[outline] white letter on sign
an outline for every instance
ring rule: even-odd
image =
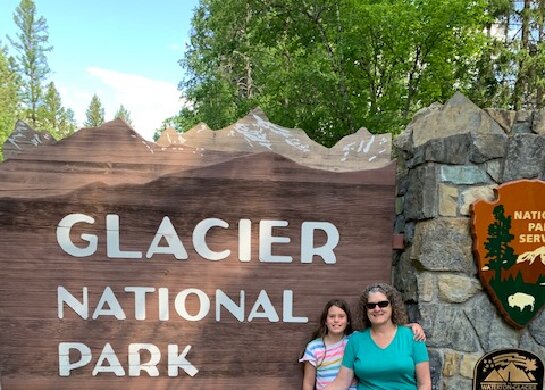
[[[275,221],[261,220],[259,227],[259,256],[261,262],[272,263],[292,263],[292,256],[276,256],[272,255],[272,243],[290,243],[291,239],[287,237],[272,237],[272,227],[283,227],[288,226],[288,221]]]
[[[293,290],[285,290],[283,293],[283,322],[288,323],[308,323],[308,317],[304,316],[298,317],[293,316]]]
[[[59,376],[69,376],[71,370],[84,366],[90,363],[92,358],[91,349],[82,343],[76,342],[61,342],[58,347],[59,359]],[[70,363],[69,358],[70,349],[75,349],[80,352],[81,356],[80,360],[74,363]]]
[[[64,302],[75,311],[78,315],[84,319],[88,319],[88,299],[87,288],[83,286],[83,302],[78,301],[77,299],[62,286],[58,286],[58,318],[64,318]]]
[[[219,252],[211,250],[208,246],[206,242],[206,236],[208,232],[213,226],[217,226],[225,228],[229,228],[229,224],[222,220],[217,218],[207,218],[202,221],[195,226],[193,234],[193,245],[195,250],[200,256],[209,260],[220,260],[226,258],[230,255],[230,250],[226,250]]]
[[[193,321],[191,322],[199,321],[203,318],[209,313],[210,307],[210,300],[208,296],[202,290],[196,289],[185,289],[178,293],[175,299],[175,308],[178,314],[179,315],[188,321]],[[187,312],[186,305],[186,301],[189,294],[194,294],[198,296],[199,302],[199,312],[195,315],[191,315]]]
[[[178,376],[178,368],[182,368],[187,375],[194,376],[199,372],[197,368],[189,362],[186,358],[186,356],[191,348],[191,346],[189,345],[185,347],[181,355],[178,355],[178,345],[168,345],[168,376]]]
[[[126,316],[117,299],[114,293],[109,286],[104,289],[104,290],[99,302],[93,314],[92,319],[95,320],[100,316],[111,315],[115,316],[119,320],[125,320]],[[110,308],[104,308],[106,303]]]
[[[325,222],[303,222],[301,230],[301,263],[312,263],[312,259],[314,255],[322,257],[326,264],[336,264],[336,257],[333,250],[337,245],[339,241],[339,234],[335,225]],[[314,241],[314,230],[319,230],[317,229],[324,231],[327,236],[327,241],[323,246],[316,248],[313,247]]]
[[[125,292],[134,292],[135,319],[141,321],[146,319],[146,305],[145,294],[149,292],[150,293],[155,291],[155,288],[147,287],[125,287]]]
[[[116,376],[125,376],[125,371],[119,361],[115,352],[108,342],[104,347],[98,360],[93,370],[92,375],[95,376],[99,373],[115,373]],[[103,365],[103,364],[106,359],[108,363],[107,367]]]
[[[88,242],[90,244],[85,248],[79,248],[70,240],[70,231],[73,225],[77,223],[85,223],[94,224],[94,218],[83,214],[70,214],[61,219],[57,227],[57,241],[61,249],[62,249],[68,254],[75,257],[85,257],[93,255],[97,249],[98,239],[96,235],[92,234],[87,234],[85,233],[81,235],[81,239]]]
[[[267,318],[271,322],[279,322],[279,317],[267,294],[266,290],[261,290],[257,300],[255,302],[248,317],[248,322],[250,322],[255,318]],[[263,308],[263,312],[258,311],[261,306]]]
[[[158,347],[152,344],[148,343],[131,343],[128,348],[128,352],[129,376],[140,376],[140,372],[143,371],[147,372],[151,376],[159,376],[159,372],[156,366],[160,361],[161,355],[160,351]],[[140,360],[141,356],[139,351],[145,349],[149,351],[151,356],[150,361],[142,364]]]
[[[155,254],[170,254],[174,255],[176,259],[187,259],[188,257],[186,250],[178,236],[176,231],[169,218],[165,216],[162,221],[146,255],[147,258],[151,258]],[[166,247],[159,247],[159,244],[163,236],[169,245]]]
[[[107,238],[107,253],[108,257],[113,258],[142,258],[142,251],[124,251],[120,250],[120,235],[119,216],[115,214],[111,214],[106,216]]]

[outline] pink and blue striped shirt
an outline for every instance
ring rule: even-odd
[[[335,379],[340,368],[344,353],[344,350],[348,340],[348,336],[346,336],[335,344],[326,347],[323,339],[317,339],[310,341],[305,350],[303,357],[298,361],[303,362],[307,361],[316,368],[316,390],[322,390]],[[355,380],[348,389],[353,390],[358,389]]]

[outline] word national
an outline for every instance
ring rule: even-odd
[[[302,222],[300,230],[300,262],[311,264],[314,256],[321,257],[325,264],[336,264],[336,258],[334,251],[339,241],[339,232],[334,224],[327,222]],[[88,244],[84,247],[76,246],[70,237],[72,228],[77,224],[95,224],[95,218],[84,214],[70,214],[61,219],[57,227],[56,236],[60,248],[70,255],[76,257],[90,257],[98,250],[99,240],[97,234],[85,233],[81,234],[80,238]],[[188,256],[185,247],[169,217],[164,216],[155,235],[151,241],[145,257],[150,258],[157,254],[165,254],[174,256],[177,260],[186,260]],[[273,236],[273,228],[280,228],[289,226],[287,221],[267,220],[259,220],[259,261],[265,263],[293,263],[293,257],[286,255],[272,255],[272,245],[287,244],[292,240],[288,237]],[[217,251],[210,249],[206,241],[207,233],[213,228],[229,229],[230,225],[222,219],[216,218],[206,218],[197,224],[194,228],[191,239],[193,247],[200,257],[209,260],[216,261],[228,258],[231,254],[231,250],[227,249]],[[119,215],[109,213],[106,217],[106,246],[108,258],[140,259],[144,257],[143,253],[138,250],[120,250],[120,226]],[[251,262],[251,245],[252,223],[250,219],[240,219],[238,223],[238,258],[240,262]],[[326,236],[326,242],[320,247],[314,247],[314,235],[317,230],[324,232]],[[159,246],[163,238],[168,246]]]
[[[262,318],[272,323],[280,322],[280,318],[277,310],[265,290],[261,290],[258,296],[254,301],[248,313],[245,308],[245,301],[246,295],[244,290],[240,291],[237,303],[221,290],[217,289],[215,293],[215,319],[218,323],[221,319],[221,308],[225,309],[240,322],[244,322],[245,318],[249,323],[258,318]],[[200,321],[209,315],[211,307],[211,299],[203,290],[193,288],[189,288],[176,292],[174,300],[174,307],[177,315],[187,321],[192,322]],[[154,295],[158,302],[158,313],[154,313],[160,321],[168,321],[170,317],[169,302],[169,289],[160,287],[157,292],[155,288],[149,287],[125,287],[125,292],[132,296],[134,303],[134,320],[145,321],[147,317],[146,302],[146,296]],[[79,316],[85,320],[89,319],[89,308],[88,289],[83,287],[81,301],[61,285],[57,290],[58,318],[61,319],[65,317],[64,309],[66,304]],[[99,300],[91,316],[91,320],[96,320],[100,317],[114,317],[118,320],[127,320],[127,315],[114,292],[110,287],[106,287],[103,291]],[[298,317],[293,315],[293,290],[284,290],[282,300],[282,323],[305,323],[309,320],[306,316]],[[186,303],[190,299],[196,299],[198,303],[198,310],[194,313],[189,313]]]

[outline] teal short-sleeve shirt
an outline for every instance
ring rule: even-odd
[[[358,390],[380,389],[413,390],[417,389],[415,365],[429,360],[427,349],[424,342],[413,340],[412,330],[404,326],[398,326],[396,333],[391,343],[384,349],[377,346],[371,337],[369,329],[359,332],[353,332],[346,346],[342,365],[352,370],[359,379]]]

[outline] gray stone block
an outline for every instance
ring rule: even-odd
[[[512,126],[515,120],[516,112],[517,111],[511,110],[496,109],[490,108],[486,108],[485,110],[502,128],[506,134],[509,134]]]
[[[401,293],[404,301],[409,301],[418,302],[418,291],[416,274],[417,272],[412,262],[409,251],[406,251],[401,255],[400,260],[395,269],[394,276],[394,284]]]
[[[542,108],[534,112],[533,124],[532,128],[533,132],[541,135],[545,135],[545,108]]]
[[[465,378],[461,377],[453,377],[451,378],[445,378],[444,383],[444,387],[440,388],[437,388],[437,390],[449,390],[453,389],[458,390],[471,390],[473,389],[472,384],[472,380],[470,379]]]
[[[519,123],[515,123],[512,127],[512,129],[511,134],[515,135],[516,134],[528,134],[532,133],[531,126],[529,122],[521,122]]]
[[[465,185],[484,184],[492,182],[487,173],[479,167],[471,165],[472,166],[452,166],[444,165],[440,167],[439,178],[440,182],[449,182],[454,184]]]
[[[405,223],[404,232],[404,243],[406,247],[410,246],[412,244],[414,237],[415,225],[414,221],[409,223]]]
[[[507,144],[508,138],[506,134],[472,134],[471,141],[470,155],[469,157],[470,161],[479,164],[483,163],[486,161],[503,157],[505,153],[505,149]]]
[[[497,159],[486,161],[485,166],[486,171],[491,178],[498,184],[502,184],[503,162],[503,158],[499,158],[501,159]]]
[[[426,164],[413,169],[409,172],[409,186],[405,195],[404,212],[406,220],[431,218],[437,216],[438,197],[437,192],[437,166],[434,164]]]
[[[403,214],[396,216],[394,227],[394,232],[397,233],[402,233],[404,232],[405,224],[405,219]]]
[[[532,111],[523,109],[521,110],[516,111],[515,120],[517,122],[531,122],[532,118]]]
[[[480,349],[479,341],[471,324],[463,312],[462,308],[458,305],[454,306],[434,304],[419,304],[422,319],[421,323],[428,336],[427,347],[447,348],[454,349],[459,351],[474,352]]]
[[[472,242],[469,229],[469,218],[437,218],[432,220],[418,223],[415,229],[415,235],[411,253],[411,257],[419,262],[424,269],[434,271],[439,271],[462,272],[471,275],[473,271],[473,257],[471,251]]]
[[[412,132],[411,130],[408,126],[406,129],[394,138],[393,142],[394,148],[398,149],[402,151],[411,151],[412,149]]]
[[[502,180],[505,182],[520,179],[530,179],[538,177],[544,169],[545,161],[545,136],[541,136],[536,134],[518,134],[510,138],[507,148],[507,152],[505,158],[503,176]]]
[[[539,357],[541,361],[545,363],[545,346],[539,344],[525,328],[521,333],[519,348],[529,351],[533,353]]]
[[[441,139],[458,134],[471,133],[493,133],[504,134],[503,130],[485,111],[480,109],[468,99],[457,91],[446,103],[443,107],[439,107],[435,109],[429,109],[420,115],[415,116],[413,120],[408,126],[412,131],[412,135],[413,147],[418,147],[433,139]]]
[[[438,279],[439,297],[444,301],[451,303],[460,303],[466,301],[482,289],[480,282],[475,278],[470,276],[454,274],[439,274]]]
[[[409,166],[412,167],[428,162],[434,162],[447,164],[460,165],[467,163],[471,145],[471,135],[468,133],[450,135],[445,138],[433,139],[428,141],[424,144],[414,149],[413,153],[413,157],[410,161]]]
[[[475,298],[468,302],[464,309],[464,312],[471,323],[477,334],[480,343],[483,349],[487,351],[503,348],[516,348],[518,345],[518,332],[504,322],[502,318],[497,314],[497,310],[490,300],[487,294],[483,292],[474,297]]]
[[[432,385],[432,389],[441,389],[442,378],[443,364],[443,356],[441,351],[431,348],[428,349],[430,370]]]
[[[528,329],[532,337],[540,344],[545,347],[545,310],[542,310],[529,324]]]

